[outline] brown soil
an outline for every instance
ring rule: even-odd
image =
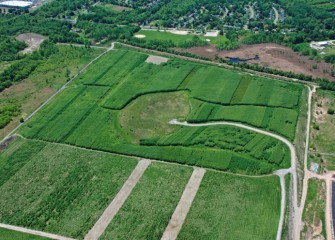
[[[230,51],[224,50],[222,51],[218,51],[215,46],[194,47],[187,49],[175,49],[180,51],[184,51],[201,56],[206,57],[213,59],[217,55],[222,58],[227,59],[228,57],[235,58],[248,59],[253,58],[258,55],[260,59],[258,60],[252,60],[247,63],[258,64],[265,67],[286,71],[290,71],[296,73],[301,73],[306,75],[310,75],[314,77],[327,78],[335,81],[335,77],[331,77],[329,73],[332,68],[335,69],[331,64],[323,62],[318,62],[314,60],[310,60],[308,56],[303,56],[295,52],[291,49],[277,44],[271,43],[265,43],[267,44],[242,45],[239,49]],[[313,69],[313,66],[317,66],[317,69]]]
[[[22,51],[22,53],[31,53],[39,48],[40,44],[47,38],[43,36],[38,34],[32,33],[24,33],[26,34],[21,34],[16,37],[17,40],[20,41],[25,42],[28,46],[27,48]]]

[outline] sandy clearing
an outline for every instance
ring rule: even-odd
[[[125,202],[128,197],[131,193],[133,189],[136,185],[151,162],[150,160],[141,160],[131,174],[121,189],[115,197],[110,204],[105,210],[99,219],[85,237],[85,240],[97,240],[103,233]]]
[[[21,227],[4,224],[0,224],[0,228],[3,228],[16,231],[33,235],[40,236],[52,239],[61,240],[74,240],[74,239],[61,236],[53,234],[40,231],[33,230]]]
[[[137,38],[141,39],[147,37],[145,35],[141,34],[135,34],[134,37]]]
[[[38,49],[41,44],[46,38],[46,37],[39,34],[31,33],[25,33],[17,36],[16,39],[19,41],[25,42],[28,46],[27,48],[21,51],[21,53],[28,54],[26,53],[31,53],[36,50]]]
[[[187,35],[188,33],[188,31],[178,30],[173,30],[169,31],[170,33],[178,35]]]
[[[216,31],[211,31],[205,32],[207,33],[203,36],[208,37],[217,37],[219,35],[219,31],[218,30]]]
[[[168,62],[169,59],[167,58],[158,56],[150,55],[146,60],[145,62],[150,63],[152,63],[158,65],[162,63],[164,63]]]
[[[162,240],[173,240],[177,239],[177,237],[182,227],[188,213],[191,207],[193,201],[197,193],[201,183],[206,170],[201,168],[194,168],[193,172],[179,202],[177,206],[161,239]]]

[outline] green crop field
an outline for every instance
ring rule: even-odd
[[[3,240],[47,240],[50,238],[39,237],[41,236],[32,235],[15,231],[6,229],[0,228],[0,238]]]
[[[205,175],[195,199],[179,234],[177,239],[197,239],[202,240],[209,239],[265,239],[276,239],[277,227],[279,222],[280,208],[280,190],[279,179],[275,177],[251,178],[229,175],[212,172],[207,172]]]
[[[193,130],[183,129],[179,126],[171,126],[168,122],[173,119],[186,120],[193,122],[204,122],[220,120],[240,122],[277,133],[291,140],[295,139],[295,130],[299,115],[303,86],[296,84],[242,74],[239,72],[172,58],[166,63],[158,65],[146,62],[147,54],[129,50],[118,49],[103,56],[65,90],[28,122],[24,126],[19,132],[27,138],[40,139],[52,142],[59,142],[94,149],[130,155],[205,167],[228,171],[252,174],[264,174],[283,167],[289,167],[289,156],[287,147],[270,138],[264,138],[254,145],[252,140],[241,142],[230,142],[224,137],[219,137],[219,131],[228,131],[238,139],[250,135],[254,139],[261,139],[257,134],[231,127],[220,128],[215,126],[215,131],[207,130],[202,133],[196,131],[197,140],[181,142],[180,136],[184,134],[191,135]],[[244,150],[248,145],[252,147]],[[254,146],[257,151],[251,150]],[[279,154],[278,158],[273,157]]]
[[[116,156],[45,143],[36,141],[17,139],[0,156],[0,190],[1,194],[0,201],[0,222],[58,234],[76,238],[82,238],[94,224],[107,206],[123,185],[137,163],[135,159]]]
[[[190,176],[192,172],[192,168],[156,163],[152,163],[146,171],[141,179],[136,186],[124,205],[110,224],[106,230],[102,239],[108,240],[109,239],[160,239],[177,205]]]
[[[143,35],[145,36],[144,40],[148,41],[159,40],[168,41],[172,41],[176,46],[180,46],[183,43],[192,41],[195,35],[190,34],[184,35],[175,34],[170,32],[159,31],[155,30],[141,30],[134,35]],[[218,45],[228,39],[224,36],[210,37],[201,36],[198,36],[201,40],[206,41],[207,38],[211,41],[208,43],[211,43],[215,45]]]

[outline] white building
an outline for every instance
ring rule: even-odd
[[[334,46],[335,44],[334,45],[335,40],[330,40],[326,41],[314,42],[314,41],[310,43],[310,47],[317,50],[322,50],[326,47],[330,46]]]

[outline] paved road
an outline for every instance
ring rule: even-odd
[[[40,236],[52,239],[61,240],[74,240],[74,239],[61,236],[49,233],[33,230],[21,227],[4,224],[0,224],[0,228],[3,228],[16,231],[33,235]]]
[[[147,169],[151,162],[150,160],[141,160],[131,174],[128,179],[123,186],[111,203],[105,210],[102,215],[85,237],[85,240],[97,240],[103,234],[105,230],[123,205],[135,186],[142,176],[146,169]]]
[[[259,129],[242,124],[222,121],[206,123],[199,123],[195,124],[184,122],[180,122],[174,119],[169,122],[170,124],[186,126],[193,127],[208,126],[223,125],[227,125],[234,126],[242,128],[262,134],[275,138],[283,142],[289,147],[291,155],[291,168],[289,169],[280,170],[275,173],[280,177],[281,181],[281,189],[285,188],[285,178],[284,178],[287,173],[291,173],[293,180],[293,205],[296,213],[298,208],[297,201],[297,185],[296,162],[296,158],[297,160],[295,148],[292,143],[285,138],[281,136]],[[280,238],[282,232],[284,218],[285,208],[286,191],[282,191],[281,204],[281,214],[277,232],[277,239]],[[299,219],[298,216],[294,216],[294,219]],[[296,237],[292,239],[297,239]]]
[[[194,168],[192,175],[187,185],[177,206],[161,239],[162,240],[173,240],[177,239],[177,237],[183,225],[187,215],[190,209],[194,199],[197,193],[206,170],[201,168]]]

